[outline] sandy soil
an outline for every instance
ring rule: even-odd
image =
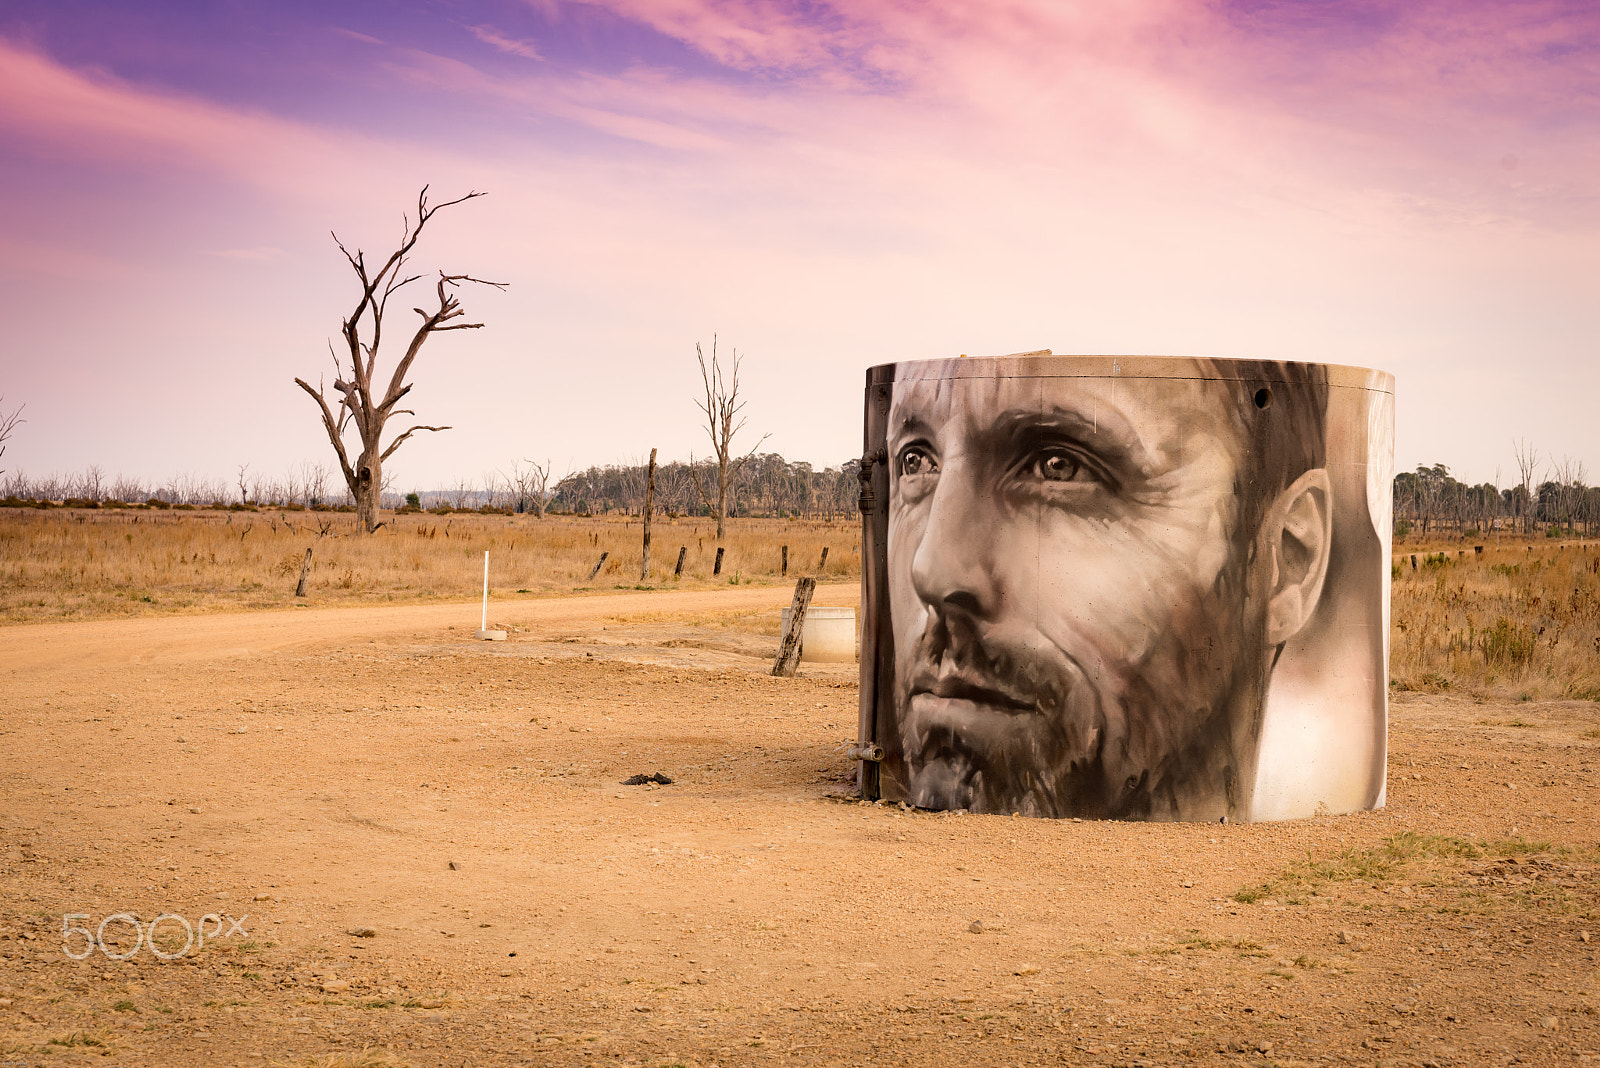
[[[1446,696],[1395,695],[1388,809],[1377,813],[1248,826],[1052,822],[928,813],[841,801],[857,702],[853,665],[809,665],[793,680],[768,677],[783,589],[640,593],[523,602],[495,614],[511,641],[475,642],[476,605],[285,612],[13,627],[0,630],[0,1065],[561,1064],[1570,1064],[1598,1057],[1596,704],[1484,704]],[[208,920],[209,942],[187,951],[177,919],[131,959],[68,959],[87,943],[62,925],[95,928],[115,913]],[[103,929],[111,953],[134,948],[133,927],[115,919]],[[620,786],[624,777],[662,770],[671,786]],[[853,587],[822,588],[815,603],[854,604]]]

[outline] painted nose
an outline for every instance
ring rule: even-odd
[[[991,617],[1000,596],[993,569],[993,548],[997,535],[992,496],[982,493],[964,464],[951,465],[941,472],[912,564],[912,583],[921,600],[937,613],[947,614],[953,611],[979,618]]]

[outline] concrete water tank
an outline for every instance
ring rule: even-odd
[[[805,615],[802,630],[800,658],[802,662],[854,662],[857,656],[856,611],[854,607],[809,606]],[[782,612],[782,633],[787,633],[792,609],[787,607]]]
[[[1057,356],[1045,351],[1002,357],[917,361],[871,367],[866,376],[860,752],[864,793],[933,808],[1038,816],[1166,820],[1277,819],[1379,807],[1384,802],[1394,381],[1390,374],[1352,367],[1270,361],[1156,357]]]

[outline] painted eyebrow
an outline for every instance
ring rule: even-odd
[[[933,425],[921,416],[916,414],[908,414],[898,424],[890,428],[888,439],[891,452],[897,451],[900,444],[911,438],[925,438],[931,441],[937,437],[937,432]]]
[[[1121,414],[1107,408],[1098,408],[1092,418],[1080,410],[1051,406],[1042,410],[1012,409],[1001,413],[985,432],[985,437],[1014,444],[1027,441],[1035,433],[1059,435],[1085,447],[1122,478],[1137,477],[1149,470],[1152,460],[1134,428]]]
[[[1125,479],[1147,475],[1155,465],[1155,459],[1144,446],[1140,435],[1126,417],[1108,405],[1097,405],[1092,416],[1076,407],[1048,406],[1042,409],[1011,408],[1002,412],[978,433],[979,438],[989,446],[1031,444],[1031,435],[1052,434],[1069,439],[1091,452],[1115,474]],[[901,412],[898,420],[889,427],[887,444],[892,455],[908,441],[921,438],[935,443],[944,424],[965,419],[965,412],[952,412],[947,419],[935,423],[913,408]]]

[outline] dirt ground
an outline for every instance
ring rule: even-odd
[[[0,628],[0,1065],[477,1065],[1566,1064],[1600,1059],[1597,762],[1599,705],[1588,702],[1493,704],[1440,695],[1396,694],[1392,709],[1389,806],[1381,812],[1254,826],[1056,822],[930,813],[843,801],[857,706],[854,665],[806,665],[797,679],[769,677],[784,589],[635,593],[519,602],[494,618],[513,631],[507,643],[474,642],[477,605],[285,611]],[[815,604],[855,604],[854,587],[822,587]],[[120,913],[158,924],[155,955]],[[620,786],[629,775],[660,771],[672,785]],[[209,938],[185,949],[183,921]]]

